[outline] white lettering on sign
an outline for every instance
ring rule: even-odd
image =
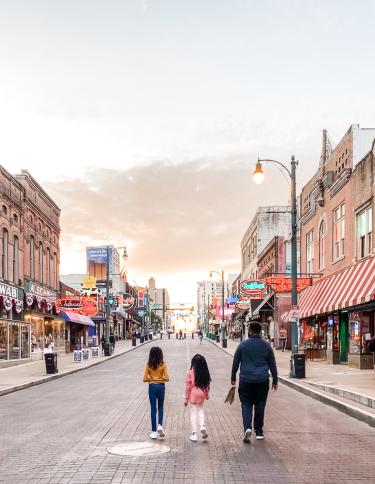
[[[10,297],[14,299],[17,299],[18,294],[17,293],[17,289],[14,287],[12,287],[2,283],[0,283],[0,295],[2,296],[6,296]]]

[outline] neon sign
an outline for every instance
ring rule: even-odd
[[[291,277],[269,277],[266,281],[267,285],[271,287],[274,292],[278,293],[287,293],[291,292],[292,288],[292,281]],[[312,285],[312,280],[309,276],[304,278],[297,278],[297,292],[301,292],[305,288]]]
[[[57,311],[69,311],[83,314],[89,317],[96,315],[98,311],[97,302],[95,298],[85,297],[76,297],[73,296],[69,297],[65,297],[60,299],[56,299],[55,304]]]
[[[266,290],[266,282],[263,280],[245,280],[240,282],[240,292],[243,296],[254,299],[262,299]]]

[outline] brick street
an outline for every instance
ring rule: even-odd
[[[165,442],[172,449],[168,454],[151,457],[122,457],[108,454],[107,448],[122,442],[135,441],[147,441],[150,428],[149,406],[146,384],[142,383],[143,370],[151,344],[114,359],[81,372],[0,398],[1,429],[0,440],[0,483],[36,483],[157,483],[193,482],[222,483],[242,482],[253,483],[342,483],[373,482],[375,473],[375,429],[281,385],[277,393],[270,394],[265,429],[266,439],[261,442],[253,440],[251,445],[243,444],[240,405],[237,397],[232,407],[223,404],[229,385],[232,358],[206,340],[201,347],[197,340],[176,341],[173,336],[171,340],[153,341],[162,347],[170,372],[171,380],[167,387],[165,409]],[[184,378],[191,358],[198,351],[206,356],[213,380],[210,400],[206,405],[206,422],[209,435],[208,442],[191,443],[188,439],[190,432],[188,413],[183,404],[184,392]]]

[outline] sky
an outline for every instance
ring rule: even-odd
[[[299,161],[298,180],[300,188],[318,167],[322,131],[325,127],[336,144],[353,122],[363,127],[374,127],[375,99],[373,86],[375,77],[373,21],[375,10],[374,1],[320,0],[230,0],[126,0],[0,1],[0,162],[11,174],[27,168],[61,208],[61,273],[85,272],[85,246],[97,244],[127,245],[129,257],[126,263],[130,280],[143,284],[153,275],[159,287],[167,287],[174,302],[195,302],[196,281],[208,278],[209,269],[240,272],[240,241],[259,205],[288,203],[288,185],[275,167],[268,166],[264,186],[254,186],[250,175],[258,156],[277,159],[287,164],[294,153]]]

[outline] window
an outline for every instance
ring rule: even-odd
[[[344,249],[345,227],[345,204],[341,204],[341,205],[337,207],[334,211],[334,215],[333,219],[334,223],[333,248],[333,260],[335,261],[343,257],[344,257]]]
[[[30,278],[33,279],[35,278],[35,240],[33,236],[31,236],[30,239]]]
[[[19,240],[17,236],[14,236],[13,251],[13,282],[18,285],[19,277]]]
[[[43,247],[42,242],[39,243],[38,258],[38,279],[40,283],[43,283]]]
[[[313,234],[313,230],[306,234],[306,261],[307,263],[306,268],[306,272],[309,273],[313,273],[313,263],[314,255]]]
[[[3,234],[2,241],[2,278],[7,280],[8,278],[8,251],[9,235],[7,229],[4,228],[3,231],[2,236]]]
[[[51,263],[51,257],[50,250],[48,247],[47,249],[46,264],[46,268],[47,276],[46,274],[47,281],[47,285],[50,286],[51,284],[51,271],[50,273],[51,266],[50,261]]]
[[[319,269],[322,270],[326,267],[325,255],[326,249],[326,222],[323,220],[320,225],[319,230]]]
[[[2,205],[2,212],[6,215],[8,211],[7,207],[4,205]]]
[[[365,257],[371,254],[372,250],[372,207],[369,207],[357,214],[356,221],[357,252],[357,257],[361,258]]]
[[[57,288],[57,255],[58,254],[54,253],[53,258],[53,286],[56,290]]]
[[[18,222],[18,215],[17,214],[13,214],[13,220],[16,225]]]

